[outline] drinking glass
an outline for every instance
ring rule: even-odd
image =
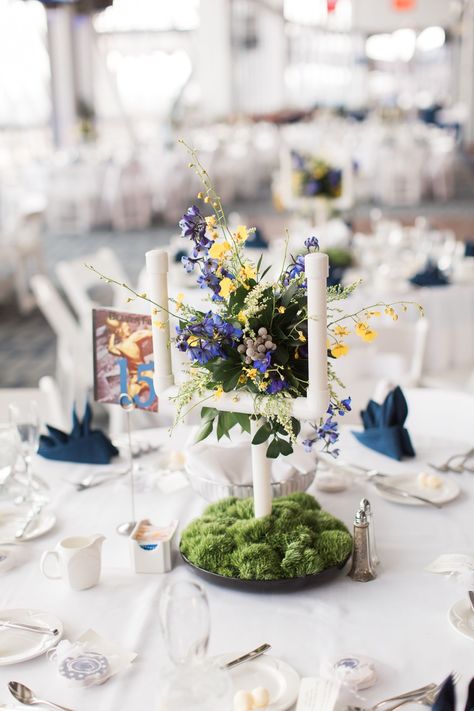
[[[205,590],[197,583],[185,580],[181,580],[165,586],[161,594],[159,609],[163,635],[171,661],[176,665],[187,665],[196,663],[203,659],[207,649],[210,631],[210,620],[208,600]]]
[[[31,401],[28,407],[23,411],[15,404],[9,405],[10,421],[16,428],[19,438],[21,447],[20,451],[25,464],[26,478],[26,486],[27,490],[25,500],[30,502],[34,501],[32,459],[38,448],[40,429],[38,405],[36,401]]]
[[[10,423],[5,424],[0,424],[0,487],[4,485],[12,473],[20,451],[20,443],[18,433],[15,426]]]

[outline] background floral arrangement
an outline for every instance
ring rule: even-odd
[[[204,439],[215,429],[218,439],[229,434],[236,425],[250,433],[250,418],[258,418],[263,422],[251,440],[255,445],[268,441],[267,458],[291,454],[301,428],[299,420],[291,416],[291,400],[299,396],[305,397],[308,383],[307,308],[304,254],[293,257],[286,254],[278,277],[273,280],[265,279],[268,271],[261,268],[261,257],[255,265],[245,254],[245,243],[252,230],[243,225],[232,231],[228,226],[224,209],[207,172],[200,162],[196,152],[181,141],[191,155],[190,168],[195,170],[204,188],[197,196],[204,208],[193,205],[186,212],[179,224],[183,238],[192,242],[190,255],[181,257],[186,272],[194,272],[201,288],[209,290],[210,310],[204,311],[183,303],[182,294],[173,300],[175,313],[165,305],[153,304],[177,319],[175,346],[190,358],[188,375],[175,398],[177,422],[196,404],[201,404],[201,427],[196,441]],[[378,335],[371,322],[384,313],[395,320],[399,318],[395,306],[407,311],[408,303],[387,304],[379,303],[347,315],[340,304],[359,285],[355,283],[347,287],[336,285],[327,287],[328,317],[327,355],[330,398],[326,417],[311,425],[313,433],[302,442],[308,452],[316,442],[321,442],[325,450],[337,456],[335,445],[338,439],[337,417],[351,410],[351,399],[338,394],[337,388],[344,388],[333,367],[334,361],[348,353],[347,336],[352,332],[368,343]],[[224,393],[241,390],[254,394],[255,415],[222,411],[211,405]],[[317,238],[312,236],[304,241],[307,252],[320,249]],[[141,298],[154,303],[144,294],[140,294],[123,284],[132,294],[128,301]],[[156,309],[154,327],[165,326],[157,320]],[[113,279],[98,273],[99,277],[113,283]]]
[[[330,165],[325,161],[309,154],[302,154],[294,150],[291,151],[292,174],[292,189],[295,196],[302,197],[319,197],[339,198],[342,193],[342,170],[341,170]]]

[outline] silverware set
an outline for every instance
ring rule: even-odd
[[[441,689],[445,681],[438,684],[432,683],[414,690],[380,701],[373,706],[369,707],[348,706],[345,711],[377,711],[384,705],[392,702],[396,702],[384,711],[394,711],[404,705],[411,703],[416,703],[421,705],[430,706],[434,704]],[[452,675],[454,685],[460,680],[460,675],[454,672]]]
[[[466,464],[470,459],[474,459],[474,448],[472,448],[467,452],[450,456],[444,463],[437,465],[429,462],[429,466],[439,472],[444,473],[452,472],[457,473],[462,473],[466,471],[474,474],[474,467],[467,467]]]

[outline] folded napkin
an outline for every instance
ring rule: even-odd
[[[245,440],[235,443],[198,443],[187,450],[186,458],[187,462],[186,467],[190,474],[221,483],[228,483],[242,485],[248,485],[252,483],[252,471],[250,442]],[[313,471],[316,466],[314,456],[306,453],[302,448],[298,448],[290,455],[272,461],[272,481],[277,482],[286,480],[299,473],[303,474]]]
[[[74,407],[73,414],[73,427],[71,433],[67,434],[51,426],[47,425],[49,436],[41,435],[38,454],[49,459],[87,464],[108,464],[112,458],[120,453],[103,431],[91,429],[92,411],[88,403],[81,423]]]
[[[262,232],[259,228],[255,228],[255,230],[249,234],[248,238],[246,241],[245,245],[247,248],[262,249],[267,249],[269,245],[264,237]]]
[[[432,711],[455,711],[456,706],[455,691],[452,675],[449,675],[443,684],[443,685],[435,702],[432,707]]]
[[[474,240],[469,240],[465,242],[464,256],[467,257],[474,257]]]
[[[407,429],[403,426],[408,414],[407,402],[401,389],[398,385],[386,396],[382,404],[370,400],[365,410],[360,413],[364,427],[364,432],[353,431],[354,436],[364,445],[380,453],[400,461],[404,457],[414,457],[415,453]]]
[[[417,286],[423,287],[442,286],[449,285],[450,282],[443,272],[434,264],[432,262],[428,262],[423,270],[420,271],[410,278],[410,283]]]

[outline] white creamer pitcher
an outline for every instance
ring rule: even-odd
[[[95,586],[99,582],[101,569],[101,549],[105,536],[98,534],[88,536],[77,536],[64,538],[59,542],[54,550],[43,553],[40,563],[41,572],[49,579],[62,579],[68,583],[72,589],[81,590]],[[55,571],[48,570],[48,561],[51,557],[56,560]]]

